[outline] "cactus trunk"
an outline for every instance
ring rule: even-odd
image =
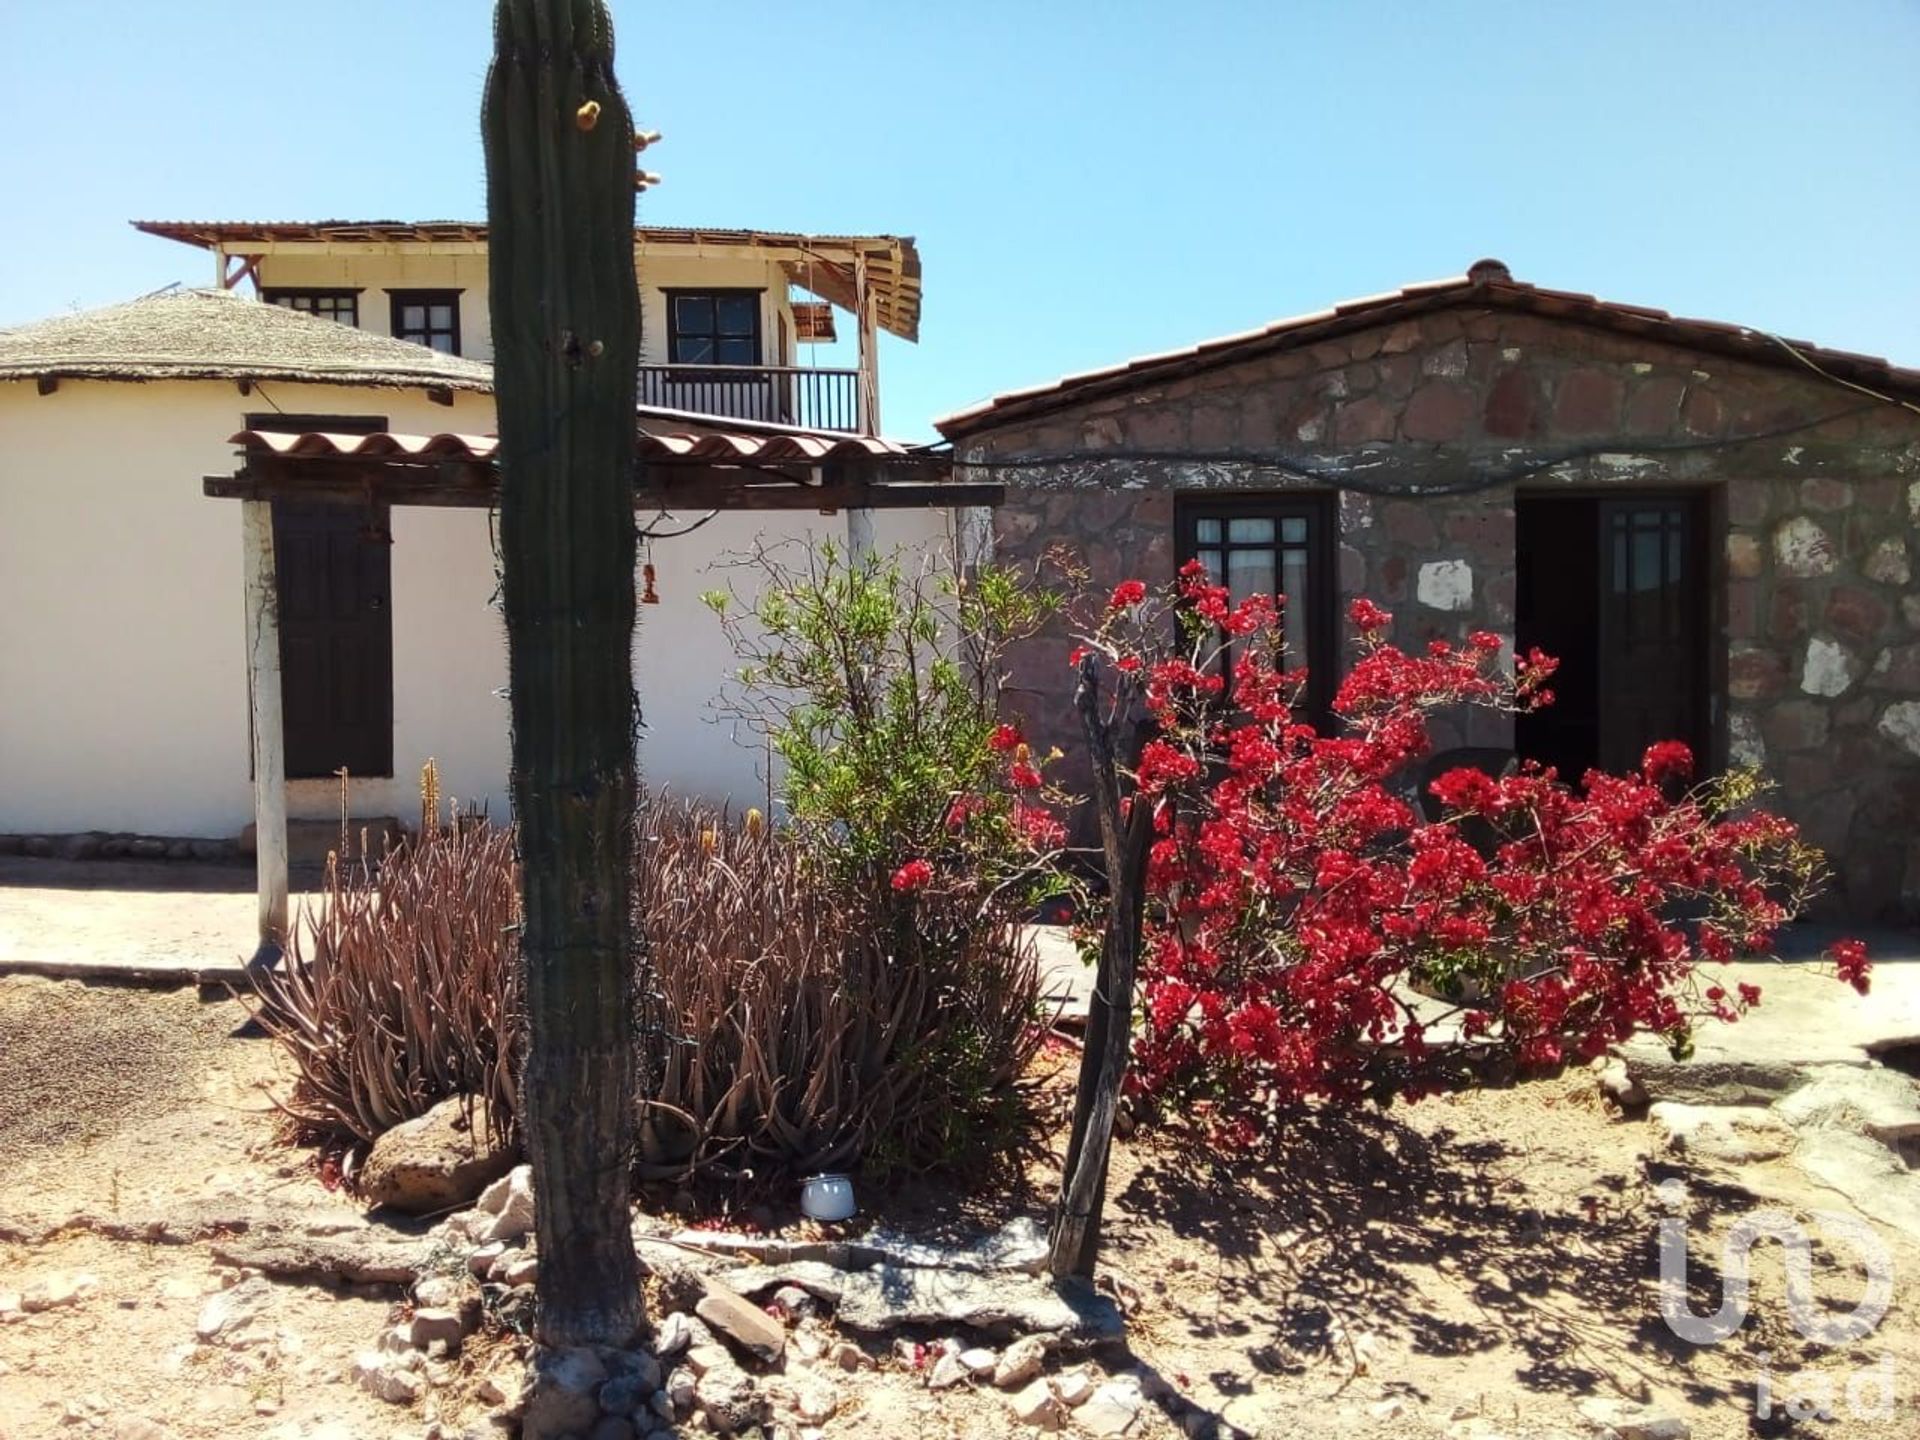
[[[527,1042],[520,1111],[537,1200],[539,1334],[549,1345],[624,1344],[637,1331],[641,1308],[629,1216],[633,1105],[631,912],[635,732],[631,652],[635,543],[632,507],[639,313],[633,237],[632,121],[613,74],[612,23],[602,0],[499,0],[483,115],[490,235],[490,300],[498,413],[504,609],[509,640],[514,808],[522,854]]]

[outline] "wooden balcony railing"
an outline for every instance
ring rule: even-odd
[[[832,431],[861,433],[858,370],[768,366],[642,364],[639,368],[639,402],[644,405]]]

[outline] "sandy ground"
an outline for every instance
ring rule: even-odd
[[[1750,1320],[1730,1341],[1697,1349],[1672,1335],[1657,1311],[1657,1181],[1677,1176],[1689,1187],[1693,1309],[1718,1304],[1720,1236],[1756,1205],[1788,1210],[1818,1236],[1816,1286],[1828,1307],[1845,1310],[1864,1286],[1847,1244],[1822,1231],[1815,1213],[1842,1205],[1782,1160],[1729,1169],[1681,1164],[1657,1150],[1651,1126],[1613,1111],[1585,1072],[1515,1090],[1436,1100],[1401,1110],[1306,1119],[1267,1163],[1206,1161],[1167,1138],[1133,1137],[1115,1156],[1105,1281],[1129,1307],[1126,1347],[1059,1363],[1141,1372],[1163,1393],[1130,1434],[1174,1437],[1197,1410],[1256,1436],[1443,1436],[1460,1440],[1593,1435],[1577,1409],[1590,1396],[1642,1397],[1690,1423],[1693,1436],[1914,1434],[1920,1423],[1920,1335],[1904,1286],[1920,1269],[1915,1240],[1877,1227],[1896,1264],[1895,1305],[1871,1336],[1836,1349],[1801,1340],[1789,1324],[1777,1250],[1756,1251]],[[212,1253],[232,1224],[287,1220],[348,1231],[368,1223],[348,1199],[324,1187],[313,1154],[288,1144],[269,1095],[287,1074],[270,1042],[235,1037],[245,1012],[225,996],[0,977],[0,1294],[83,1272],[97,1282],[73,1304],[0,1325],[0,1437],[424,1439],[436,1418],[457,1429],[477,1414],[458,1376],[413,1409],[377,1403],[351,1384],[350,1364],[400,1311],[398,1288],[273,1283],[259,1314],[236,1334],[203,1341],[195,1331],[208,1300],[244,1275]],[[847,1383],[827,1437],[1004,1437],[1022,1432],[994,1390],[931,1393],[889,1356],[878,1373]],[[1043,1145],[1029,1159],[1026,1187],[968,1187],[966,1176],[907,1187],[887,1198],[895,1219],[932,1224],[968,1212],[1043,1214],[1057,1163]],[[1784,1393],[1800,1375],[1824,1376],[1839,1402],[1832,1423],[1756,1422],[1758,1386]],[[93,895],[90,943],[130,945],[154,912]],[[1847,1381],[1890,1361],[1897,1403],[1890,1418],[1848,1413]],[[1054,1051],[1053,1113],[1064,1115],[1071,1050]],[[472,1345],[464,1369],[498,1362],[510,1335]]]

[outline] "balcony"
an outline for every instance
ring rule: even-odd
[[[805,367],[643,364],[639,368],[639,401],[641,405],[788,425],[797,428],[863,433],[860,399],[860,371],[852,369],[826,369]]]

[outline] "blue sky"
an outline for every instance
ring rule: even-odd
[[[1550,3],[1090,3],[653,4],[614,0],[622,77],[640,120],[668,137],[648,161],[667,181],[641,201],[653,223],[909,233],[920,238],[928,286],[921,344],[883,348],[884,409],[890,431],[924,437],[932,418],[986,395],[1420,279],[1457,273],[1482,254],[1503,257],[1518,277],[1920,363],[1920,10],[1917,0]],[[208,283],[203,254],[131,232],[128,218],[481,218],[486,206],[476,115],[490,37],[485,0],[328,0],[328,4],[0,0],[0,189],[7,217],[0,325],[123,298],[175,280]]]

